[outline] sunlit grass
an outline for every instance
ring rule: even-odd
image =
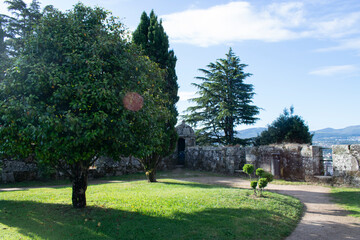
[[[332,188],[331,190],[331,194],[334,199],[336,203],[340,204],[343,208],[351,212],[351,216],[355,217],[360,218],[360,188]]]
[[[91,185],[87,191],[87,208],[80,210],[73,209],[71,205],[71,187],[30,189],[26,191],[0,192],[0,239],[282,239],[290,234],[299,220],[302,213],[302,205],[297,199],[273,193],[266,192],[266,198],[254,198],[250,190],[213,186],[168,179],[162,179],[157,183],[149,183],[142,181],[125,182]]]

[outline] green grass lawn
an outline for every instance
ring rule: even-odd
[[[73,209],[71,205],[71,187],[40,188],[23,191],[0,192],[0,239],[137,239],[282,239],[291,233],[300,219],[303,207],[300,201],[291,197],[267,192],[265,198],[254,198],[250,190],[213,186],[168,179],[162,179],[157,183],[148,183],[144,181],[139,181],[89,185],[87,192],[87,202],[88,206],[84,209]]]
[[[336,203],[340,204],[343,208],[351,212],[351,214],[350,215],[355,217],[360,218],[360,188],[332,188],[331,190],[331,194],[334,199]]]

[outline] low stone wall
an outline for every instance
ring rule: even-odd
[[[58,179],[65,178],[64,174],[48,167],[47,169],[43,169],[34,162],[30,162],[10,159],[0,160],[1,168],[0,174],[1,176],[1,182],[6,183],[26,181],[35,180],[40,180],[45,178],[49,179]],[[94,165],[90,167],[89,174],[89,178],[97,178],[107,176],[115,176],[132,173],[139,172],[143,170],[141,165],[139,161],[135,158],[124,158],[120,161],[114,161],[112,158],[102,157],[94,163]],[[49,173],[44,173],[44,170],[51,172]]]
[[[322,159],[322,152],[320,147],[308,145],[296,144],[285,144],[283,145],[275,145],[265,146],[246,148],[246,162],[251,163],[257,168],[261,167],[266,171],[271,172],[276,177],[288,180],[307,180],[305,181],[313,180],[314,175],[319,175],[321,171],[321,166],[320,162]]]
[[[354,145],[334,145],[332,148],[333,167],[334,177],[335,183],[341,184],[345,184],[360,187],[360,144]]]
[[[200,146],[196,146],[194,147],[190,147],[186,149],[185,158],[185,167],[190,169],[222,173],[233,174],[235,170],[239,169],[240,165],[245,165],[245,149],[241,147],[222,147]]]
[[[46,179],[62,179],[67,177],[63,173],[47,167],[44,169],[34,162],[25,160],[25,161],[9,159],[0,160],[0,182],[6,183],[26,181]],[[108,176],[116,176],[144,171],[140,162],[134,157],[123,158],[119,161],[115,161],[111,158],[105,157],[100,157],[89,170],[89,178],[98,178]],[[174,160],[176,153],[162,160],[157,170],[174,169],[176,161]]]
[[[98,178],[106,176],[117,176],[121,175],[134,173],[142,171],[143,169],[140,163],[136,158],[130,157],[126,158],[122,158],[121,161],[115,161],[111,158],[105,157],[101,157],[96,161],[92,167],[90,167],[89,176],[91,178]]]
[[[247,163],[253,164],[257,168],[261,168],[272,173],[276,177],[291,180],[313,180],[314,175],[319,175],[321,171],[320,161],[322,160],[322,152],[320,147],[314,146],[295,144],[286,144],[284,145],[277,145],[254,147],[198,147],[189,147],[186,151],[186,157],[185,166],[191,169],[231,174],[235,174],[235,170],[241,170],[243,165]]]
[[[4,160],[0,160],[1,170],[1,182],[7,183],[10,182],[16,182],[30,180],[34,180],[39,178],[39,173],[38,168],[36,163],[29,161],[22,161],[10,159],[2,159]]]

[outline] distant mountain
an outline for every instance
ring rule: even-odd
[[[324,129],[318,130],[313,132],[314,134],[313,141],[313,145],[317,145],[326,147],[330,147],[333,145],[339,145],[356,144],[360,144],[360,125],[356,125],[358,126],[352,126],[341,129],[326,128]]]
[[[313,141],[313,145],[315,145],[327,147],[331,147],[332,145],[351,144],[360,144],[360,125],[355,126],[350,126],[342,129],[338,129],[328,128],[312,131],[314,134]],[[250,129],[241,130],[237,132],[237,137],[244,139],[245,138],[250,138],[258,136],[262,132],[268,128],[248,128]]]
[[[356,136],[360,136],[360,125],[356,125],[358,126],[351,126],[341,129],[326,128],[312,132],[315,133],[314,138],[333,137],[345,137]]]
[[[257,136],[263,131],[267,129],[268,128],[261,127],[259,128],[251,128],[243,130],[237,131],[237,137],[244,139],[247,138],[252,138]]]

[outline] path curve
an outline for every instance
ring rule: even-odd
[[[360,220],[354,217],[348,216],[349,212],[343,209],[331,201],[330,189],[325,187],[313,185],[281,185],[269,184],[266,189],[283,194],[289,195],[297,198],[305,205],[304,214],[300,222],[296,228],[286,240],[336,240],[349,239],[360,240]],[[245,188],[249,188],[249,182],[238,178],[226,177],[196,177],[192,178],[182,178],[181,180],[191,181],[208,184],[219,184],[234,187]]]

